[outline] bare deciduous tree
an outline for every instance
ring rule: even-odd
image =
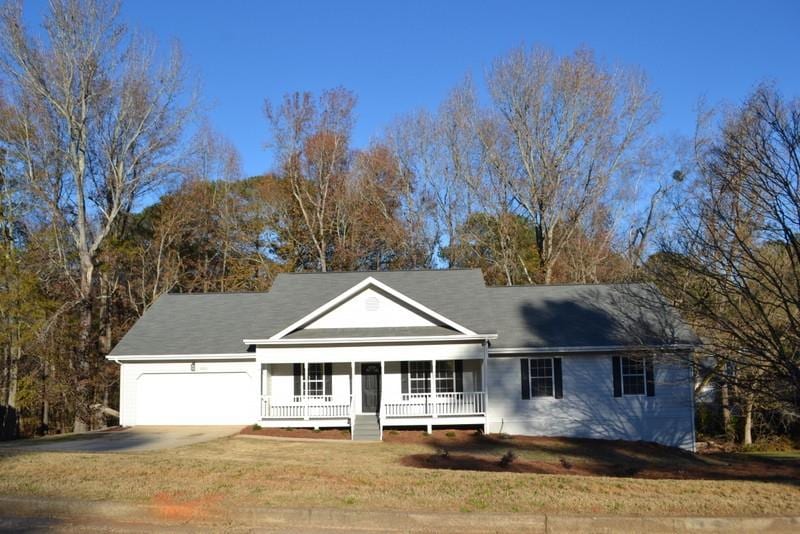
[[[352,93],[342,88],[324,92],[316,102],[310,93],[287,95],[276,109],[269,101],[265,102],[265,113],[271,129],[272,141],[283,176],[288,182],[290,191],[315,250],[319,269],[324,273],[328,268],[328,257],[332,239],[332,221],[336,211],[336,204],[341,196],[347,173],[354,108],[357,99]]]
[[[551,52],[540,48],[529,50],[520,48],[495,62],[488,76],[488,85],[494,105],[496,128],[484,129],[483,142],[499,176],[507,183],[536,230],[538,251],[545,283],[551,282],[556,262],[587,216],[592,217],[592,211],[606,199],[612,184],[622,184],[639,164],[639,153],[648,142],[647,131],[657,114],[657,103],[641,74],[620,69],[603,68],[588,50],[580,50],[570,57],[558,58]]]
[[[179,102],[184,83],[180,54],[176,48],[167,64],[157,65],[153,48],[118,22],[119,3],[100,0],[53,0],[44,23],[45,40],[36,39],[24,26],[21,3],[13,2],[4,7],[0,21],[0,68],[7,77],[17,112],[10,126],[24,132],[10,148],[10,155],[24,171],[27,185],[53,221],[65,234],[65,241],[78,258],[74,287],[81,308],[79,349],[75,360],[76,428],[81,428],[90,422],[89,406],[97,401],[90,381],[100,362],[92,336],[96,288],[96,268],[101,248],[120,220],[142,196],[172,174],[175,148],[192,107]],[[63,260],[70,263],[71,252],[63,253]]]
[[[791,417],[800,417],[800,101],[784,101],[771,87],[760,87],[741,107],[729,113],[718,130],[698,146],[698,173],[690,201],[676,208],[681,217],[680,231],[662,242],[663,253],[658,262],[652,262],[656,278],[707,340],[706,351],[717,360],[716,377],[736,390],[744,421],[742,430],[744,444],[752,441],[752,418],[755,405],[779,410]]]

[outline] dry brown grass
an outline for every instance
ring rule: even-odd
[[[800,514],[800,487],[797,482],[771,483],[734,480],[660,480],[421,469],[402,465],[402,457],[431,452],[431,446],[423,443],[300,443],[241,438],[230,438],[159,452],[94,454],[0,450],[0,495],[31,495],[151,503],[203,503],[221,507],[238,506],[309,507],[391,510],[543,512],[564,514],[689,515],[777,515]]]

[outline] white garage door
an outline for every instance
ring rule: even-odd
[[[253,416],[257,409],[253,404],[259,401],[254,397],[250,377],[245,372],[231,372],[227,373],[173,373],[141,374],[137,381],[136,408],[136,425],[208,425],[247,424],[252,422]]]

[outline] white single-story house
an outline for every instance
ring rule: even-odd
[[[694,447],[693,386],[689,356],[699,340],[669,308],[652,286],[640,284],[486,287],[479,269],[461,270],[280,274],[267,293],[169,294],[158,299],[107,357],[121,365],[120,417],[122,425],[203,425],[258,424],[263,427],[351,427],[353,439],[380,439],[385,428],[471,425],[496,433],[651,441],[690,449]]]

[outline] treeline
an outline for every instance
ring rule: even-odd
[[[720,415],[707,428],[747,442],[755,435],[793,428],[800,404],[799,336],[800,262],[797,234],[800,223],[800,106],[763,85],[739,107],[701,115],[694,140],[659,139],[652,128],[659,115],[658,99],[639,70],[602,64],[585,48],[562,58],[543,48],[519,48],[495,61],[480,84],[467,78],[434,110],[402,115],[367,147],[353,146],[356,95],[340,87],[316,95],[300,92],[264,105],[264,134],[275,157],[273,173],[243,177],[236,148],[201,118],[177,47],[167,60],[159,60],[154,47],[118,23],[118,4],[97,0],[54,0],[38,40],[25,27],[18,3],[5,4],[0,22],[0,163],[2,251],[0,318],[2,427],[6,436],[100,427],[115,419],[118,369],[103,358],[139,316],[164,292],[265,291],[279,272],[480,267],[489,285],[654,280],[702,335],[706,344],[696,360],[700,388],[713,384]]]

